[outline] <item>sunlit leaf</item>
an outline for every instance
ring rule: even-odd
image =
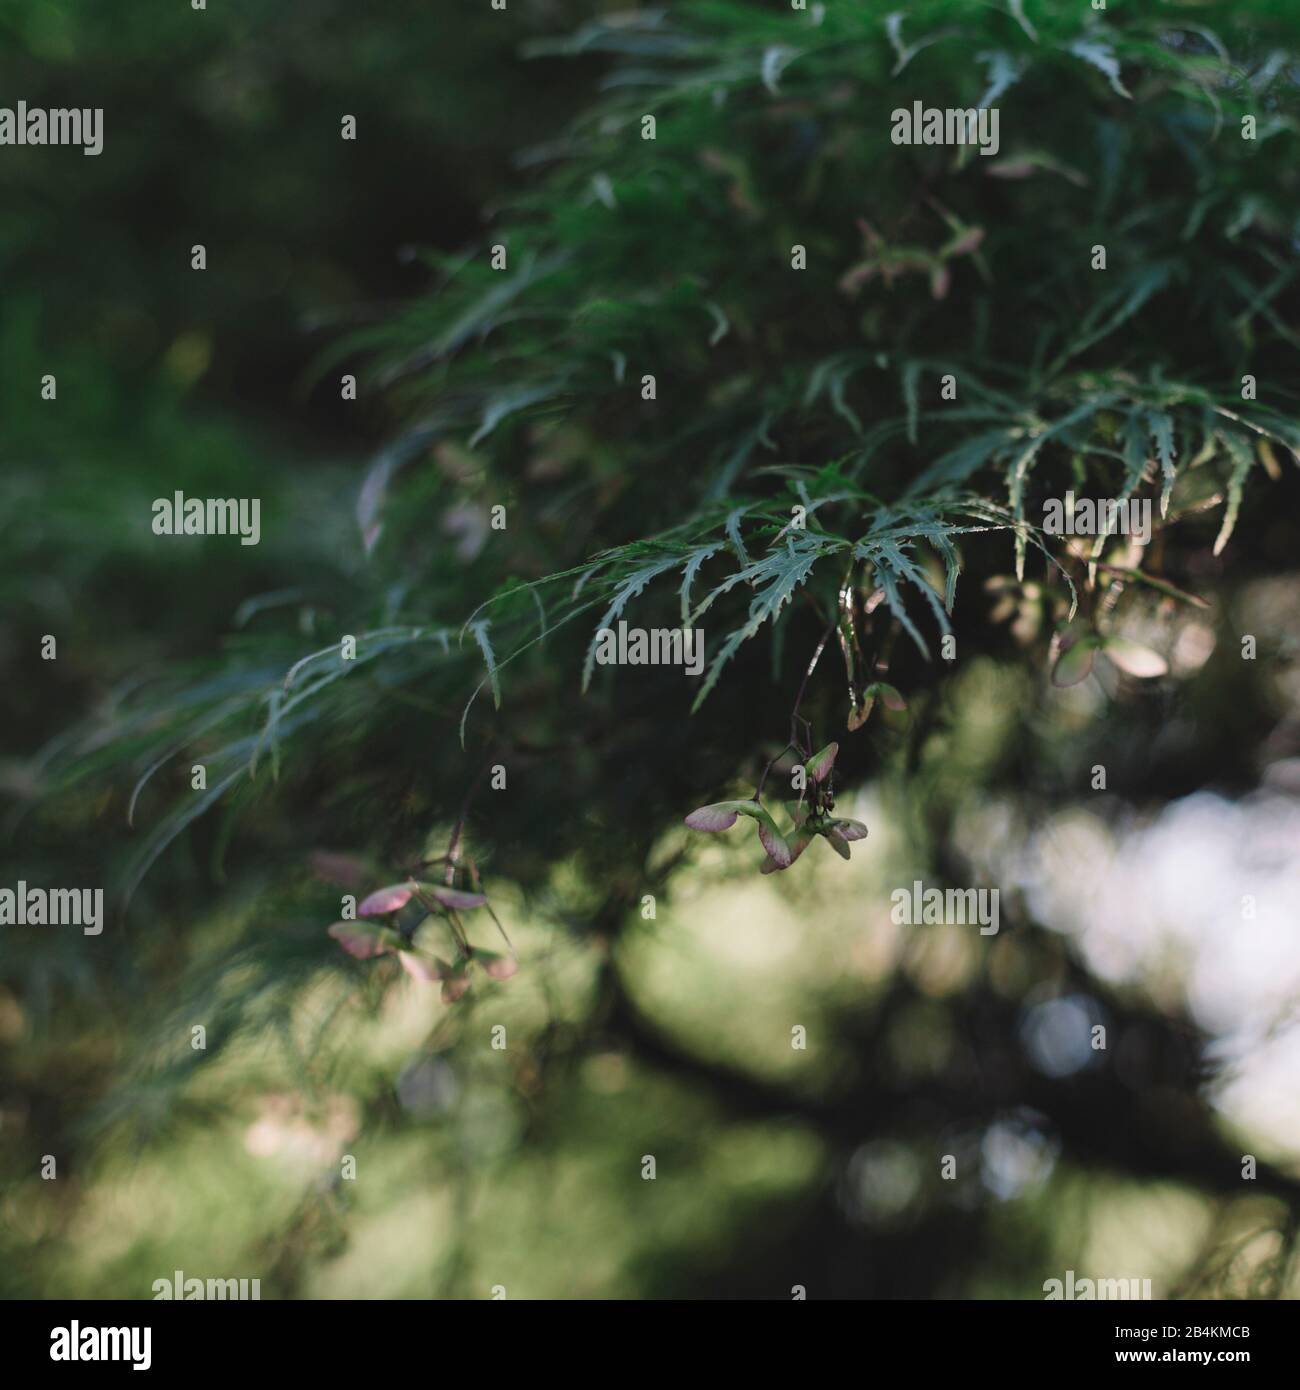
[[[482,653],[487,670],[492,694],[495,707],[499,708],[501,704],[501,690],[499,680],[498,666],[493,648],[488,637],[488,629],[491,623],[487,620],[480,620],[469,623],[469,628]]]
[[[1214,556],[1221,554],[1233,532],[1238,514],[1243,493],[1245,480],[1256,460],[1256,455],[1244,438],[1234,431],[1225,431],[1221,437],[1232,461],[1228,482],[1228,495],[1223,522],[1213,547]]]
[[[799,51],[780,44],[769,46],[764,52],[761,68],[762,79],[765,87],[771,95],[779,95],[779,79],[786,66],[799,56]]]
[[[1039,40],[1036,29],[1026,16],[1023,7],[1023,0],[1008,0],[1010,10],[1017,22],[1026,34],[1035,44]]]
[[[1168,665],[1165,659],[1149,648],[1125,638],[1110,635],[1105,639],[1101,648],[1108,660],[1128,675],[1141,678],[1152,678],[1167,674]]]
[[[1069,45],[1069,51],[1098,69],[1106,76],[1113,90],[1123,97],[1131,99],[1131,93],[1125,88],[1120,80],[1120,65],[1112,49],[1106,44],[1097,40],[1079,39]]]

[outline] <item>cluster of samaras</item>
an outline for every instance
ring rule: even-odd
[[[843,859],[850,859],[849,843],[867,837],[868,827],[860,821],[835,817],[831,775],[839,744],[832,742],[801,766],[803,775],[800,799],[793,812],[794,830],[788,835],[782,833],[771,816],[758,799],[725,801],[700,808],[686,817],[684,822],[693,829],[712,833],[729,829],[741,814],[757,821],[759,839],[767,855],[761,871],[769,873],[789,868],[816,837],[822,836]]]
[[[484,894],[411,879],[402,883],[386,886],[367,896],[356,908],[359,919],[387,917],[387,924],[362,920],[339,921],[327,931],[351,955],[360,960],[393,953],[411,976],[423,982],[441,981],[443,1002],[456,1002],[471,986],[470,965],[478,964],[491,979],[508,979],[519,967],[515,955],[492,952],[471,945],[458,918],[462,911],[490,907]],[[415,936],[429,923],[439,919],[446,923],[456,948],[451,963],[431,952]],[[399,916],[411,903],[424,910],[403,927]]]

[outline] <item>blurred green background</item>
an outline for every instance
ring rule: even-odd
[[[973,557],[963,604],[993,635],[947,680],[920,677],[907,714],[878,720],[848,754],[841,809],[872,828],[847,866],[815,846],[792,872],[761,879],[750,835],[693,841],[680,815],[756,778],[789,714],[790,684],[757,679],[804,665],[819,625],[798,620],[784,655],[763,652],[696,719],[666,672],[608,683],[581,702],[574,665],[518,679],[509,807],[474,811],[467,833],[523,968],[450,1007],[391,961],[351,962],[324,935],[343,891],[365,892],[442,848],[491,743],[461,752],[455,723],[481,672],[471,643],[448,693],[403,656],[360,677],[335,723],[215,807],[164,850],[102,937],[7,926],[0,937],[0,1290],[6,1297],[148,1297],[160,1277],[260,1278],[263,1297],[719,1297],[1038,1298],[1050,1277],[1151,1278],[1156,1296],[1296,1297],[1300,1143],[1300,877],[1300,631],[1294,471],[1239,524],[1250,541],[1234,569],[1208,559],[1214,526],[1195,536],[1190,566],[1212,614],[1152,600],[1136,614],[1178,680],[1138,689],[1112,672],[1063,692],[1024,653],[1046,626],[1031,589],[1004,613],[980,582],[1008,564]],[[462,579],[412,594],[402,567],[411,534],[446,557],[466,536],[454,486],[474,495],[475,458],[459,442],[423,450],[390,543],[368,554],[355,514],[364,478],[408,417],[387,393],[338,398],[353,339],[397,316],[536,174],[519,152],[558,136],[603,79],[603,56],[522,56],[526,42],[570,32],[601,7],[511,0],[507,19],[484,4],[215,1],[204,13],[161,0],[123,6],[0,0],[0,95],[34,104],[105,107],[106,151],[0,150],[0,447],[3,883],[111,884],[133,874],[166,795],[184,797],[204,739],[169,747],[168,720],[135,712],[140,690],[223,697],[279,683],[286,649],[305,656],[362,621],[462,622],[479,599],[472,534]],[[262,498],[262,544],[158,541],[148,504],[174,492]],[[899,927],[889,919],[890,891],[915,879],[1002,886],[1003,929]],[[543,573],[590,518],[561,490],[510,572]],[[585,436],[548,444],[560,475],[579,456],[594,487],[617,493],[619,461]],[[163,760],[127,825],[136,777]],[[840,689],[815,696],[831,733]],[[1240,633],[1258,637],[1260,659],[1240,661]],[[1105,793],[1088,789],[1095,763],[1111,770]],[[188,268],[192,244],[207,246],[208,271]],[[348,113],[364,138],[337,138]],[[1082,1040],[1105,1025],[1104,1055]]]

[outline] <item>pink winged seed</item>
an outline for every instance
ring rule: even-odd
[[[820,783],[828,777],[833,767],[838,751],[838,743],[832,742],[806,763],[806,771],[811,774],[815,782]]]
[[[462,998],[469,989],[471,982],[469,976],[462,971],[449,973],[442,981],[441,996],[444,1003],[453,1003]]]
[[[422,891],[446,908],[457,910],[466,910],[484,906],[487,901],[485,895],[434,885],[422,885]]]
[[[758,828],[759,838],[767,852],[778,868],[783,869],[789,867],[793,860],[789,844],[779,834],[775,834],[765,825],[760,823]]]
[[[357,909],[360,916],[368,916],[381,915],[398,910],[408,902],[415,891],[410,883],[386,886],[367,896]]]
[[[785,865],[779,864],[770,854],[761,867],[760,872],[764,874],[769,874],[780,871],[794,863],[801,855],[814,837],[800,834],[789,844],[790,850],[790,857],[789,864]]]
[[[408,951],[398,952],[402,966],[413,978],[426,983],[446,978],[451,972],[451,967],[436,957],[430,957]]]
[[[716,804],[697,809],[685,817],[685,824],[692,829],[709,832],[723,831],[734,825],[738,817],[737,812]]]
[[[344,921],[333,924],[328,930],[328,935],[337,940],[346,952],[357,959],[369,959],[388,952],[392,949],[377,929],[368,927],[364,924]]]
[[[489,979],[502,980],[511,978],[518,970],[518,961],[512,956],[481,950],[475,950],[475,958],[482,966]]]

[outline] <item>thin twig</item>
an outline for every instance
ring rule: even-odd
[[[807,667],[791,712],[791,743],[797,746],[796,725],[799,719],[799,712],[809,681],[830,637],[836,629],[837,619],[833,618],[820,639]],[[810,744],[804,750],[807,756],[811,756],[812,751]]]

